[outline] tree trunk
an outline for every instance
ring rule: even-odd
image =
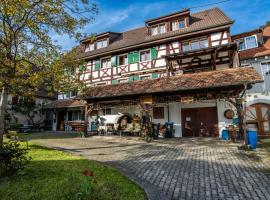
[[[0,102],[0,148],[2,147],[3,143],[3,137],[5,125],[5,113],[7,105],[7,101],[8,95],[7,89],[6,87],[2,87],[2,90]]]

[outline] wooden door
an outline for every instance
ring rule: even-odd
[[[259,135],[270,135],[270,105],[266,104],[254,104],[246,108],[246,119],[248,128],[258,129],[257,130]]]
[[[204,108],[194,108],[182,109],[181,113],[182,123],[182,132],[184,137],[214,137],[218,136],[218,125],[217,108],[215,107],[208,107]]]
[[[65,119],[66,111],[58,111],[57,116],[57,130],[60,131],[64,131],[65,127],[64,129],[64,123]]]

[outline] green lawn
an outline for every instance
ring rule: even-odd
[[[0,181],[0,199],[3,200],[24,200],[28,199],[39,200],[39,199],[46,200],[68,200],[85,199],[90,200],[94,199],[107,200],[118,200],[123,199],[130,200],[134,199],[135,200],[146,199],[144,191],[133,182],[125,177],[116,170],[110,167],[72,155],[68,153],[63,152],[46,148],[32,144],[30,144],[29,150],[29,154],[32,158],[31,162],[27,166],[20,174],[12,178],[8,178]],[[82,173],[86,170],[89,172],[87,176]],[[93,176],[90,175],[93,171]]]

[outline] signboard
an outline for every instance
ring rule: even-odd
[[[193,103],[194,101],[193,97],[181,97],[181,103]]]
[[[140,102],[143,104],[153,104],[153,100],[152,95],[148,95],[144,96],[141,96],[140,98]]]

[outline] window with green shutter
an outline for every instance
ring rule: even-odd
[[[156,48],[151,48],[151,58],[153,59],[157,59],[157,57],[158,53]]]
[[[133,55],[133,59],[134,63],[140,62],[139,61],[139,52],[134,52]]]
[[[96,71],[100,69],[100,60],[96,60],[95,63],[94,71],[95,70]]]
[[[131,77],[128,77],[128,82],[133,82],[133,76],[129,76]]]
[[[133,79],[133,81],[139,81],[140,79],[140,77],[138,76],[134,76]]]
[[[118,84],[119,82],[119,81],[115,79],[116,80],[112,80],[112,84]]]
[[[128,64],[132,64],[133,62],[133,52],[129,52],[131,53],[128,53]]]
[[[128,54],[128,64],[133,64],[139,62],[139,53],[137,52],[131,52],[129,53]]]
[[[113,56],[112,58],[111,56],[111,66],[113,67],[117,67],[118,65],[118,61],[117,56]]]
[[[156,79],[159,78],[159,74],[153,73],[151,76],[152,79]]]
[[[69,91],[65,94],[66,98],[70,98],[70,91]]]

